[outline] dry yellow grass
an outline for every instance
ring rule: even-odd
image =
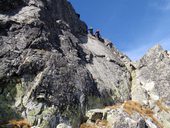
[[[82,128],[109,128],[108,123],[108,121],[106,120],[98,120],[100,119],[96,120],[95,124],[92,124],[84,123],[79,127]]]
[[[9,123],[10,125],[19,126],[17,127],[21,128],[19,127],[24,128],[22,127],[27,128],[31,128],[31,126],[28,122],[27,120],[23,119],[21,120],[13,120],[9,121],[8,125]]]
[[[135,112],[139,113],[139,114],[145,118],[146,117],[147,117],[151,118],[154,123],[160,128],[163,128],[162,124],[154,117],[154,113],[150,108],[146,108],[141,105],[141,104],[134,101],[126,101],[123,105],[124,111],[126,112],[130,115],[131,115]]]
[[[10,125],[11,126],[14,128],[31,128],[31,126],[27,120],[23,119],[19,120],[11,120],[7,122],[2,123],[0,126]]]
[[[121,104],[110,106],[104,107],[106,108],[113,109],[117,109],[121,107],[123,107],[123,110],[130,115],[131,115],[136,112],[140,114],[144,119],[149,118],[151,118],[154,123],[160,128],[163,128],[163,126],[154,116],[154,112],[149,108],[147,108],[143,106],[139,103],[135,101],[126,101],[122,104]],[[80,128],[99,128],[103,127],[106,128],[110,127],[108,125],[109,123],[105,120],[97,120],[95,124],[88,124],[86,123],[82,124]],[[157,100],[156,104],[160,109],[165,111],[168,112],[170,111],[170,109],[162,105],[162,100],[158,101]]]
[[[108,121],[106,120],[98,120],[100,119],[96,120],[96,123],[97,127],[102,128],[108,128],[109,126],[108,125]]]
[[[90,124],[84,123],[79,127],[82,128],[98,128],[94,125],[96,124]]]
[[[170,109],[170,108],[167,107],[163,105],[164,100],[163,99],[159,99],[161,100],[156,101],[156,105],[160,108],[161,111],[165,111],[165,112],[169,113]]]

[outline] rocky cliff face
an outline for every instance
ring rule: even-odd
[[[83,53],[82,48],[77,44],[81,43],[78,38],[79,34],[86,36],[86,25],[79,20],[72,7],[67,1],[63,0],[39,1],[34,0],[22,1],[1,1],[2,8],[0,18],[0,58],[1,56],[0,77],[1,93],[0,97],[1,101],[0,108],[0,120],[2,124],[8,120],[26,118],[32,126],[44,127],[45,128],[49,127],[53,128],[61,122],[76,125],[75,127],[79,125],[81,121],[82,115],[85,111],[87,99],[87,96],[95,97],[99,97],[100,93],[98,91],[91,74],[89,72],[85,67],[85,60],[83,60]]]
[[[86,115],[88,119],[87,122],[81,125],[81,128],[87,128],[85,127],[94,128],[106,127],[109,128],[165,128],[170,128],[170,114],[169,116],[170,111],[169,96],[170,92],[168,88],[169,88],[170,84],[170,72],[169,74],[170,68],[169,66],[170,62],[170,55],[168,51],[162,49],[162,47],[158,45],[154,46],[156,47],[151,48],[145,56],[137,62],[130,63],[130,68],[128,68],[131,73],[132,80],[131,85],[131,100],[120,104],[116,104],[111,106],[108,106],[102,109],[93,109],[87,112]]]
[[[113,127],[117,128],[124,127],[128,127],[135,128],[140,125],[140,128],[151,127],[164,127],[168,128],[169,124],[169,107],[168,109],[169,94],[168,87],[170,86],[169,79],[169,66],[170,60],[168,54],[158,46],[152,49],[137,63],[133,63],[124,55],[115,48],[109,41],[105,40],[102,42],[94,37],[87,34],[87,26],[81,21],[69,2],[65,0],[2,0],[0,3],[0,90],[0,127],[18,127],[55,128],[71,127],[75,128],[82,127],[97,127],[103,123],[107,127]],[[120,103],[122,104],[103,109],[93,110],[95,108],[102,108]],[[129,115],[136,112],[133,117]],[[140,111],[141,107],[146,112]],[[136,105],[136,108],[131,107]],[[159,114],[159,116],[153,114]]]

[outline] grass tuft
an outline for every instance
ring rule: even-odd
[[[6,128],[4,127],[9,126],[13,128],[31,128],[31,126],[27,120],[23,119],[19,120],[11,120],[7,122],[2,123],[1,122],[0,127],[4,128],[2,127]]]

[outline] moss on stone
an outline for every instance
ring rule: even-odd
[[[38,127],[43,128],[50,128],[50,124],[49,124],[51,119],[54,114],[55,116],[56,108],[52,107],[47,107],[47,108],[43,110],[40,116],[41,120],[42,119],[44,120],[42,121],[40,126]]]
[[[63,117],[67,117],[69,119],[69,123],[73,126],[71,127],[78,127],[80,122],[81,118],[83,118],[83,112],[81,108],[79,107],[74,107],[72,106],[71,108],[71,106],[66,109],[68,110],[65,110],[62,114]]]
[[[14,107],[14,105],[16,101],[16,96],[18,95],[17,92],[17,85],[21,85],[22,84],[18,82],[18,78],[14,78],[10,79],[6,84],[5,82],[2,86],[1,84],[1,87],[4,87],[3,93],[0,96],[0,121],[8,121],[12,119],[20,119],[21,117],[19,113],[18,113]]]

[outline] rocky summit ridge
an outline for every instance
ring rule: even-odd
[[[170,128],[170,93],[169,89],[170,85],[170,53],[158,45],[152,48],[137,62],[133,62],[125,55],[116,49],[113,43],[104,39],[102,42],[93,36],[87,34],[87,28],[86,23],[82,22],[70,3],[66,0],[1,0],[0,3],[0,128],[77,128]]]

